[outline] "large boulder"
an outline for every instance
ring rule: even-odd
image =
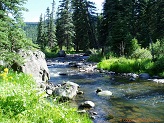
[[[40,83],[48,81],[50,78],[49,72],[45,58],[45,54],[42,52],[38,50],[33,50],[35,51],[29,50],[20,50],[18,53],[19,55],[23,57],[24,61],[23,61],[24,63],[22,65],[18,63],[14,63],[12,66],[13,69],[24,73],[32,75],[36,82]]]
[[[53,93],[54,96],[58,96],[62,98],[63,99],[73,99],[77,94],[79,86],[78,84],[71,82],[68,81],[68,82],[63,83],[62,85],[54,90]]]

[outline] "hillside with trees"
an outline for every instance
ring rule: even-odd
[[[36,43],[38,31],[37,33],[38,23],[39,22],[25,22],[25,26],[24,24],[23,27],[22,27],[25,32],[26,36],[31,39],[34,43]]]
[[[77,51],[81,50],[86,51],[89,49],[96,48],[96,49],[101,48],[104,53],[104,49],[110,49],[110,51],[115,53],[118,56],[127,56],[131,55],[132,51],[131,50],[133,46],[133,41],[134,37],[138,42],[139,45],[143,48],[149,48],[150,44],[154,43],[158,40],[162,41],[164,33],[163,28],[164,27],[163,20],[163,7],[162,9],[163,1],[161,0],[142,0],[128,1],[124,0],[114,1],[112,0],[104,2],[103,13],[96,13],[96,9],[95,4],[89,1],[85,0],[64,0],[60,2],[57,11],[57,16],[53,18],[56,30],[53,35],[56,35],[56,42],[58,47],[59,46],[62,50],[62,46],[67,47],[67,50],[70,50],[72,48]],[[51,13],[49,13],[49,7],[45,16],[41,23],[46,24],[50,24],[50,19],[52,12],[55,13],[53,9]],[[44,29],[48,27],[47,25],[44,25]]]

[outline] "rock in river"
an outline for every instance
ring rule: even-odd
[[[112,92],[107,90],[106,90],[96,93],[100,96],[111,96],[112,94]]]
[[[150,78],[150,75],[147,73],[141,73],[139,76],[140,79],[144,79],[145,80]]]
[[[61,85],[62,86],[57,88],[53,91],[53,95],[56,96],[60,96],[61,98],[68,99],[73,99],[73,96],[74,98],[77,94],[79,85],[75,83],[71,82],[69,82],[69,81],[64,83]]]
[[[80,108],[91,108],[95,107],[95,104],[91,101],[86,101],[82,103],[81,103],[79,107]]]

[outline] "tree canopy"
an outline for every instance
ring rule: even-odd
[[[21,27],[23,23],[22,18],[22,14],[21,12],[26,10],[23,6],[24,3],[25,5],[26,0],[12,0],[12,2],[9,0],[2,0],[0,3],[0,41],[0,50],[1,48],[0,55],[0,60],[5,61],[7,65],[11,65],[11,63],[16,61],[19,59],[17,54],[16,52],[20,49],[24,48],[28,48],[34,46],[31,40],[27,39],[25,34]]]

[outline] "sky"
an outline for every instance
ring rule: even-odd
[[[52,1],[54,0],[28,0],[24,6],[24,7],[28,9],[28,12],[23,12],[23,17],[25,22],[38,22],[39,20],[39,18],[42,12],[43,15],[46,11],[46,8],[49,7],[51,8],[52,4]],[[94,2],[97,8],[97,11],[100,12],[101,12],[102,8],[102,3],[105,1],[103,0],[89,0],[93,2]],[[59,2],[58,2],[59,0],[55,0],[56,5],[55,8],[57,8],[59,4]]]

